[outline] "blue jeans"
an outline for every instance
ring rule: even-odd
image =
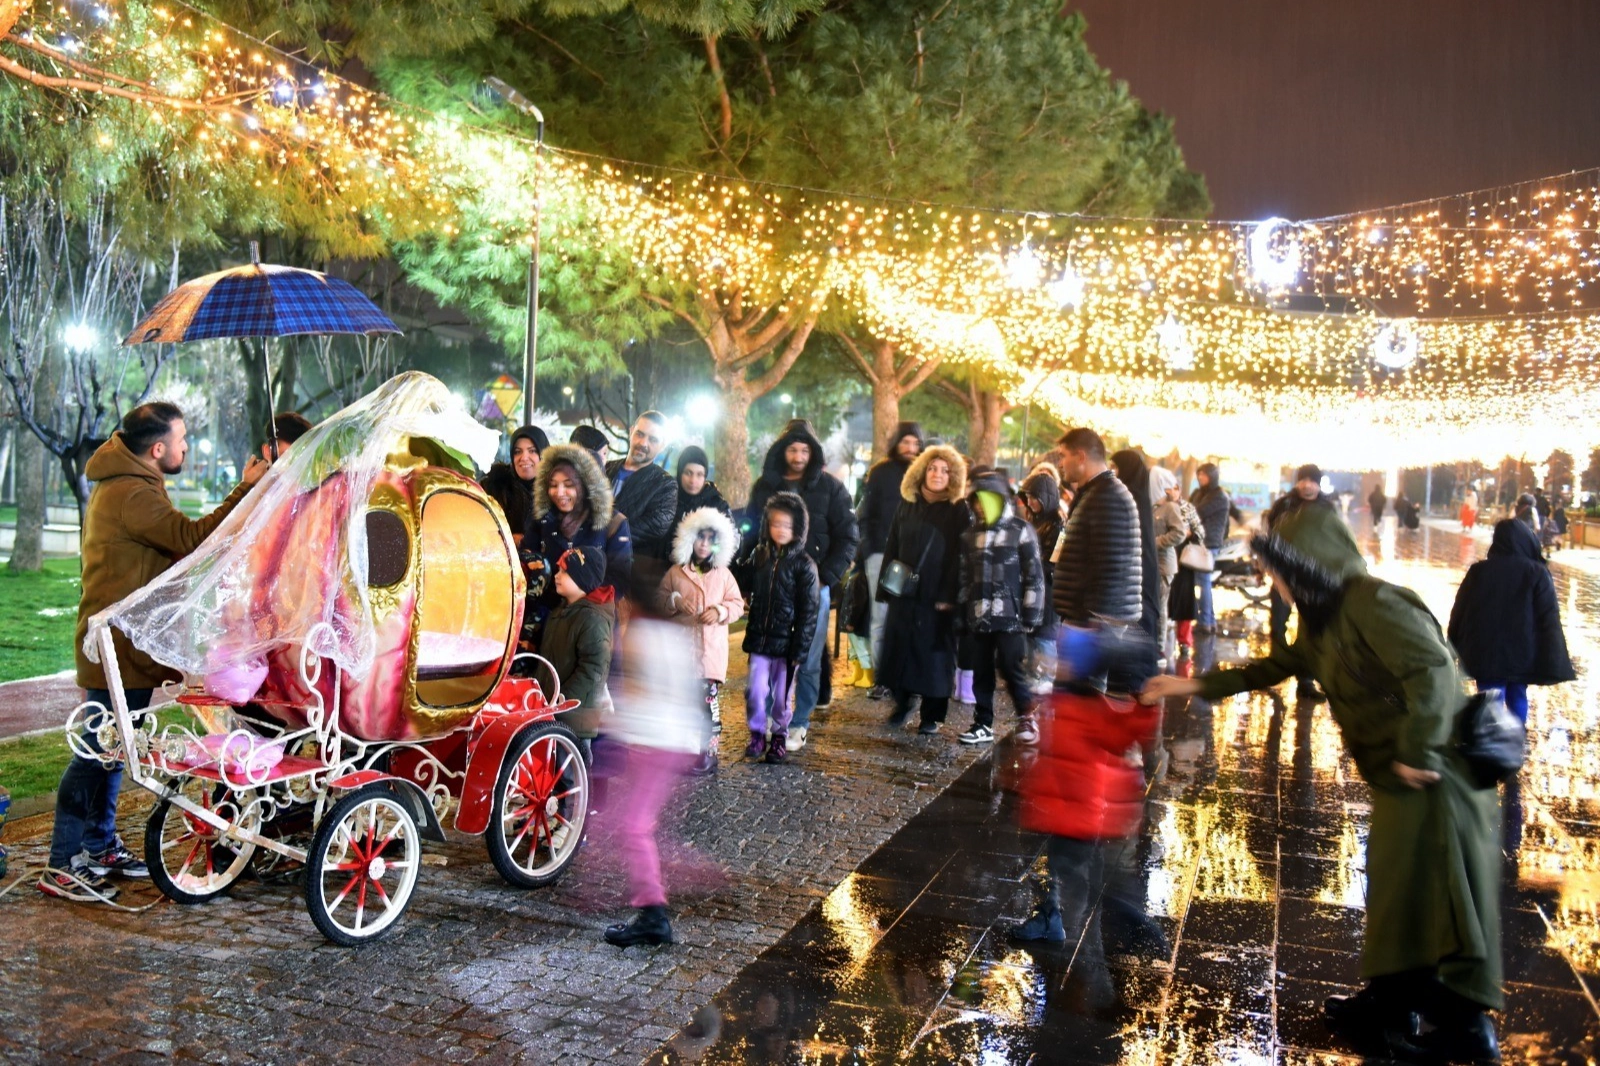
[[[823,654],[828,636],[828,625],[831,589],[825,586],[820,589],[818,618],[812,642],[800,667],[795,684],[794,711],[789,728],[808,727],[810,718],[819,696]]]
[[[1213,629],[1216,625],[1213,601],[1213,571],[1196,571],[1194,575],[1198,600],[1196,621],[1198,625]]]
[[[110,765],[73,755],[57,789],[57,802],[49,858],[50,867],[64,870],[81,850],[95,857],[109,851],[116,841],[116,811],[122,773],[120,764]],[[125,689],[125,696],[129,710],[141,710],[149,706],[153,689]],[[86,700],[101,703],[110,715],[111,702],[109,690],[89,689]],[[85,728],[83,737],[94,751],[102,750],[91,729]]]
[[[1512,684],[1490,679],[1477,679],[1477,687],[1480,692],[1489,689],[1502,689],[1504,696],[1504,700],[1508,709],[1526,726],[1528,716],[1527,684]]]

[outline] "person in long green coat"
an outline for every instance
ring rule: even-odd
[[[1353,997],[1333,997],[1325,1005],[1330,1022],[1352,1034],[1384,1039],[1389,1045],[1422,1044],[1454,1061],[1498,1061],[1495,1030],[1484,1010],[1503,1008],[1498,895],[1500,869],[1498,792],[1475,788],[1452,742],[1456,718],[1468,699],[1463,678],[1437,621],[1414,592],[1370,576],[1349,529],[1335,511],[1310,507],[1284,519],[1269,537],[1256,537],[1251,545],[1281,591],[1300,611],[1298,639],[1243,667],[1217,669],[1197,679],[1157,677],[1145,687],[1146,700],[1195,694],[1212,701],[1308,674],[1321,683],[1345,742],[1372,794],[1367,856],[1367,919],[1360,966],[1368,987]],[[1416,1035],[1416,1014],[1437,1027],[1424,1038]]]

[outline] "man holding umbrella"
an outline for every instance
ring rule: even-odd
[[[171,403],[157,402],[134,407],[123,419],[120,429],[89,460],[85,473],[95,485],[87,504],[82,539],[82,587],[75,640],[78,684],[85,688],[87,700],[109,708],[111,700],[104,666],[88,659],[82,647],[90,617],[139,588],[199,546],[261,478],[270,464],[253,456],[246,465],[242,481],[212,513],[192,520],[171,504],[164,480],[181,472],[188,447],[182,411]],[[60,781],[50,853],[50,867],[37,884],[46,895],[77,901],[111,900],[117,892],[106,876],[148,877],[147,866],[125,846],[114,825],[122,770],[74,755]],[[114,627],[111,633],[130,710],[148,708],[154,688],[180,676],[135,647]],[[83,737],[90,746],[98,745],[91,727]]]

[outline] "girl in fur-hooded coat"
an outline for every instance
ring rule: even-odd
[[[715,507],[704,507],[688,512],[678,524],[671,548],[671,565],[660,588],[665,615],[689,627],[710,727],[710,744],[696,770],[707,773],[715,766],[721,729],[720,690],[726,680],[729,656],[729,626],[743,614],[743,596],[729,567],[739,547],[741,539],[731,520]]]
[[[541,630],[543,620],[559,600],[552,583],[556,562],[572,547],[598,549],[605,555],[607,580],[619,600],[625,596],[632,567],[631,535],[626,517],[615,512],[610,486],[598,461],[586,449],[568,444],[551,446],[543,452],[534,483],[533,504],[539,558],[527,564],[529,610],[535,613],[534,634]],[[552,498],[552,486],[560,473],[562,486],[576,488],[559,502]],[[525,619],[525,633],[530,629]]]
[[[896,700],[895,720],[903,721],[909,712],[912,695],[922,696],[921,723],[932,728],[945,719],[956,662],[956,631],[961,535],[972,522],[966,502],[966,464],[954,448],[934,446],[924,450],[910,466],[901,482],[901,500],[887,537],[877,598],[889,604],[876,680],[890,689]],[[881,574],[897,561],[910,568],[917,578],[916,588],[907,595],[891,596],[882,586]],[[929,466],[940,460],[948,471],[947,485],[936,491],[927,484]]]

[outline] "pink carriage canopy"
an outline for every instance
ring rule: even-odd
[[[92,622],[113,624],[155,660],[192,675],[255,677],[271,655],[320,637],[310,648],[353,678],[363,678],[372,669],[377,643],[368,587],[367,502],[391,455],[416,452],[469,476],[474,462],[486,469],[498,449],[499,433],[472,420],[462,400],[429,374],[408,371],[315,426],[286,453],[199,548],[150,583],[95,616]],[[100,651],[91,638],[84,649],[95,660]]]

